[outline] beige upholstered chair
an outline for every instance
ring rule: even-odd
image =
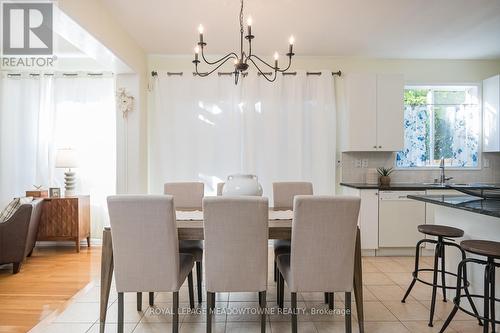
[[[274,210],[293,210],[293,204],[294,196],[299,195],[313,195],[313,185],[309,182],[273,182],[273,204]],[[277,281],[277,274],[276,259],[277,255],[282,254],[290,253],[290,241],[286,240],[274,240],[274,253],[275,257],[274,266],[274,281]]]
[[[301,196],[294,197],[294,215],[292,225],[291,253],[278,255],[277,260],[279,278],[278,285],[278,298],[280,307],[283,307],[284,291],[284,281],[288,286],[291,292],[292,319],[292,332],[297,332],[297,316],[295,312],[298,292],[345,292],[346,318],[346,332],[351,332],[351,292],[353,285],[355,247],[360,198],[356,197],[326,196]]]
[[[177,227],[173,200],[173,196],[143,195],[108,196],[108,205],[113,243],[113,253],[116,287],[118,294],[118,333],[123,332],[124,312],[124,302],[123,293],[128,292],[143,292],[147,291],[160,292],[173,292],[173,332],[178,332],[179,310],[179,290],[187,276],[189,285],[190,307],[194,307],[192,271],[194,264],[194,257],[189,254],[179,254]]]
[[[215,309],[215,292],[258,292],[260,307],[265,309],[266,303],[267,277],[268,258],[267,254],[268,234],[268,199],[260,197],[241,197],[230,196],[226,197],[207,197],[203,199],[204,222],[205,255],[207,302],[207,332],[211,332],[211,309]],[[261,331],[265,333],[266,317],[265,312],[262,310],[261,325]]]
[[[164,184],[164,194],[172,195],[174,198],[175,209],[179,211],[187,211],[202,210],[202,202],[204,195],[204,184],[200,182],[172,182]],[[195,257],[197,278],[197,288],[198,302],[202,303],[202,279],[203,241],[199,240],[181,240],[179,244],[179,251],[182,253],[189,253]]]
[[[217,183],[217,196],[222,196],[222,194],[223,188],[225,183],[223,182],[221,183]]]

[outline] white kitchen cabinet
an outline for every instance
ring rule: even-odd
[[[346,85],[345,91],[346,95],[346,112],[342,116],[342,151],[400,151],[403,147],[403,123],[404,109],[403,105],[404,95],[404,76],[397,74],[368,74],[348,74],[345,79]]]
[[[483,81],[483,152],[500,152],[500,75],[496,75]]]
[[[361,198],[361,203],[358,224],[360,228],[361,238],[361,246],[362,250],[374,250],[378,249],[378,236],[379,232],[378,230],[379,226],[378,221],[378,189],[358,189],[342,186],[342,193],[345,195],[357,196]]]

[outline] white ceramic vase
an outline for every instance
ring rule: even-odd
[[[241,174],[229,175],[226,182],[224,185],[222,193],[223,196],[262,196],[263,191],[261,186],[256,175]]]

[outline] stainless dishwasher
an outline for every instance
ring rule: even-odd
[[[421,224],[425,224],[425,203],[406,198],[409,195],[425,195],[426,191],[379,191],[379,247],[415,247],[418,240],[425,237],[417,231],[417,226]]]

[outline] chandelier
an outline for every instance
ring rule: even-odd
[[[237,84],[240,75],[244,75],[249,67],[250,63],[253,64],[258,71],[267,81],[272,82],[276,80],[278,72],[284,73],[291,67],[291,60],[294,55],[293,50],[294,38],[292,35],[289,40],[289,50],[286,54],[289,62],[285,69],[278,66],[279,55],[276,51],[274,54],[274,66],[268,63],[258,56],[252,53],[252,41],[255,37],[252,33],[252,20],[250,16],[247,20],[247,35],[244,36],[243,14],[244,0],[241,0],[241,5],[239,18],[240,30],[240,53],[232,52],[221,58],[215,61],[208,61],[205,56],[204,49],[207,44],[204,40],[203,35],[204,30],[201,24],[198,29],[199,33],[199,41],[195,49],[194,59],[195,71],[196,75],[203,77],[209,76],[228,61],[233,59],[234,67],[235,84]],[[198,69],[200,54],[203,62],[208,65],[215,67],[207,72],[199,72]],[[264,72],[258,65],[270,67],[271,72]],[[247,53],[244,48],[244,39],[248,41]]]

